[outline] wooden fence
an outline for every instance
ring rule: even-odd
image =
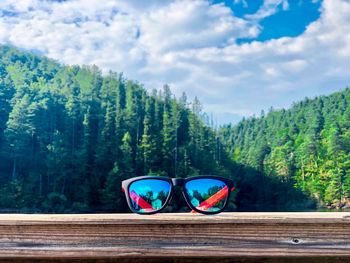
[[[161,214],[149,216],[143,216],[132,214],[57,215],[0,215],[0,262],[299,262],[350,262],[350,213],[224,213],[213,216],[207,216],[196,214]]]

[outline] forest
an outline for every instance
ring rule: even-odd
[[[0,46],[0,211],[5,212],[51,213],[128,212],[124,195],[121,191],[121,181],[127,178],[148,174],[175,177],[185,177],[201,174],[213,174],[232,178],[237,189],[232,196],[228,210],[292,210],[313,209],[318,204],[344,203],[349,190],[349,181],[347,177],[350,133],[348,102],[350,98],[348,90],[333,95],[312,100],[308,99],[295,105],[289,110],[272,110],[266,115],[246,119],[234,126],[228,125],[218,129],[213,127],[213,121],[203,110],[199,100],[188,101],[185,93],[177,99],[172,93],[169,86],[164,85],[163,89],[149,91],[136,81],[129,80],[120,73],[111,72],[104,74],[95,66],[66,66],[44,57],[9,46]],[[182,197],[178,194],[167,211],[185,211],[186,206]]]
[[[350,89],[345,89],[327,96],[320,96],[313,99],[308,98],[295,104],[288,110],[275,110],[271,108],[267,114],[262,111],[261,116],[248,118],[234,126],[228,125],[219,130],[221,138],[230,153],[232,160],[254,168],[268,177],[276,177],[283,182],[289,182],[315,200],[319,206],[334,208],[350,207],[350,201]]]
[[[202,111],[201,103],[196,99],[191,103],[187,102],[185,94],[176,100],[167,85],[159,93],[155,90],[149,93],[139,83],[125,79],[123,75],[111,72],[104,77],[96,66],[64,66],[48,59],[20,51],[12,47],[2,46],[0,50],[0,190],[0,206],[2,210],[61,212],[78,211],[127,211],[120,185],[121,180],[138,175],[153,174],[182,177],[195,174],[212,174],[229,175],[228,165],[231,161],[226,156],[216,133],[204,123],[206,118]]]

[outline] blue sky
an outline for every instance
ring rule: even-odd
[[[308,25],[320,17],[320,13],[321,1],[303,0],[293,0],[291,1],[265,1],[266,10],[266,16],[259,20],[259,24],[262,28],[260,34],[253,40],[262,41],[286,36],[295,37],[303,33]],[[235,16],[242,18],[248,18],[257,14],[257,13],[264,5],[264,0],[216,0],[211,3],[222,3],[231,8]],[[252,39],[243,39],[240,43],[252,41]],[[269,4],[271,8],[268,8]]]
[[[169,84],[175,94],[180,95],[184,90],[192,100],[197,95],[204,105],[205,112],[213,113],[219,124],[238,121],[242,117],[260,113],[261,109],[288,107],[295,101],[322,94],[328,94],[349,85],[350,69],[350,0],[175,0],[150,0],[146,1],[134,0],[76,0],[56,1],[34,0],[1,0],[0,5],[0,42],[35,51],[66,64],[96,64],[106,73],[110,70],[121,72],[128,78],[138,80],[148,89],[161,88],[165,83]]]

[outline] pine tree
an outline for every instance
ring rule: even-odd
[[[134,171],[134,165],[132,147],[131,145],[132,141],[129,132],[126,132],[123,137],[122,142],[123,143],[120,148],[122,153],[123,158],[121,164],[120,173],[123,178],[129,178],[133,176],[135,176]]]
[[[35,128],[33,125],[33,113],[29,111],[31,104],[29,95],[26,94],[21,98],[17,100],[10,114],[9,115],[9,119],[6,125],[7,127],[5,131],[6,139],[8,146],[7,152],[12,156],[13,163],[12,174],[12,180],[18,179],[18,174],[21,170],[21,166],[28,165],[30,153],[30,147],[33,137],[35,133]]]
[[[144,129],[142,137],[141,147],[143,151],[144,165],[144,174],[148,174],[156,168],[156,160],[155,158],[157,149],[156,144],[156,138],[154,134],[154,128],[152,124],[153,122],[154,124],[154,113],[155,115],[154,102],[152,98],[149,100],[147,100],[145,109],[146,113],[144,120]]]

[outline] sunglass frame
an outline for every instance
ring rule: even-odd
[[[231,179],[219,176],[211,175],[203,175],[195,176],[184,178],[172,178],[163,176],[147,175],[143,176],[135,177],[122,181],[122,188],[125,193],[127,203],[131,211],[138,214],[143,215],[149,215],[159,213],[167,206],[172,197],[174,192],[174,188],[177,186],[181,188],[181,191],[188,206],[193,210],[199,213],[208,215],[212,214],[216,214],[220,213],[225,210],[226,207],[230,198],[231,193],[231,189],[235,186]],[[206,211],[200,210],[191,204],[190,199],[185,189],[185,185],[189,182],[198,179],[215,179],[223,182],[227,185],[228,189],[228,193],[223,206],[220,210],[216,211]],[[154,211],[144,212],[140,212],[133,208],[131,198],[129,194],[129,189],[132,183],[146,179],[153,179],[167,181],[170,185],[170,192],[166,200],[163,205],[160,209]]]

